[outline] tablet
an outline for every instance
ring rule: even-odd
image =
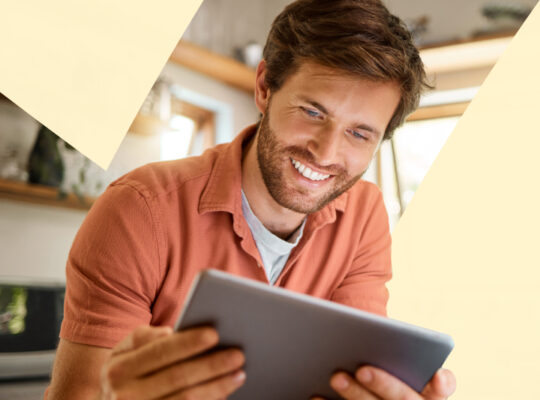
[[[196,276],[175,329],[180,330],[202,325],[212,325],[218,330],[220,337],[219,347],[237,347],[243,349],[246,359],[245,367],[246,383],[228,399],[235,400],[245,400],[308,399],[315,394],[330,399],[339,398],[329,385],[330,376],[339,369],[353,374],[359,366],[367,364],[382,368],[400,379],[419,392],[442,365],[453,347],[453,340],[447,335],[338,304],[236,276],[216,270],[205,270]]]

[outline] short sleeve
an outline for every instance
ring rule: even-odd
[[[391,264],[391,239],[388,221],[388,217],[380,191],[377,191],[378,195],[373,203],[370,213],[363,228],[351,267],[347,275],[331,296],[330,300],[380,315],[386,316],[386,306],[388,299],[388,291],[385,284],[392,277]]]
[[[128,184],[112,184],[106,191],[93,205],[77,234],[68,257],[66,269],[66,292],[63,323],[61,328],[60,337],[79,343],[111,348],[138,325],[147,324],[151,321],[151,308],[159,285],[160,267],[159,224],[152,212],[151,200],[141,194],[135,187]]]

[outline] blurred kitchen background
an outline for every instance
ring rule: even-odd
[[[230,141],[240,130],[259,119],[253,101],[254,67],[260,59],[263,45],[272,21],[289,1],[285,0],[205,0],[142,106],[109,169],[102,170],[0,94],[0,251],[0,335],[0,339],[24,332],[24,315],[30,314],[25,305],[30,292],[18,289],[25,285],[56,288],[65,282],[64,271],[66,258],[73,239],[89,208],[112,180],[139,166],[150,162],[196,155],[215,144]],[[444,143],[487,75],[537,1],[533,0],[453,0],[386,0],[389,9],[406,21],[413,33],[435,90],[425,94],[420,107],[397,132],[393,141],[385,142],[365,178],[376,183],[382,188],[392,227],[396,224]],[[0,379],[3,372],[0,356]]]

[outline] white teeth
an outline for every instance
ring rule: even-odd
[[[291,159],[292,162],[295,168],[305,177],[311,180],[318,181],[324,180],[330,177],[330,175],[326,175],[313,171],[308,167],[297,161],[293,159]]]

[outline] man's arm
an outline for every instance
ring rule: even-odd
[[[79,399],[84,400],[93,400],[98,398],[100,387],[100,372],[102,367],[111,354],[111,349],[74,343],[61,338],[56,354],[51,383],[48,392],[47,400]]]
[[[388,217],[380,190],[368,182],[363,182],[367,194],[360,198],[349,198],[349,202],[362,204],[360,215],[355,215],[342,223],[349,224],[349,230],[361,233],[357,243],[351,243],[354,248],[354,256],[347,275],[331,295],[331,300],[352,307],[381,315],[386,317],[386,305],[388,298],[388,291],[385,285],[392,275],[391,260],[391,239],[388,221]]]
[[[244,354],[236,349],[229,349],[202,355],[218,343],[218,334],[213,328],[197,328],[175,333],[168,327],[157,327],[143,326],[136,329],[114,348],[110,349],[78,344],[65,340],[60,341],[51,384],[46,400],[62,400],[66,399],[89,400],[117,400],[126,399],[135,400],[199,398],[208,400],[225,398],[241,386],[245,378],[245,373],[240,369],[244,362]]]

